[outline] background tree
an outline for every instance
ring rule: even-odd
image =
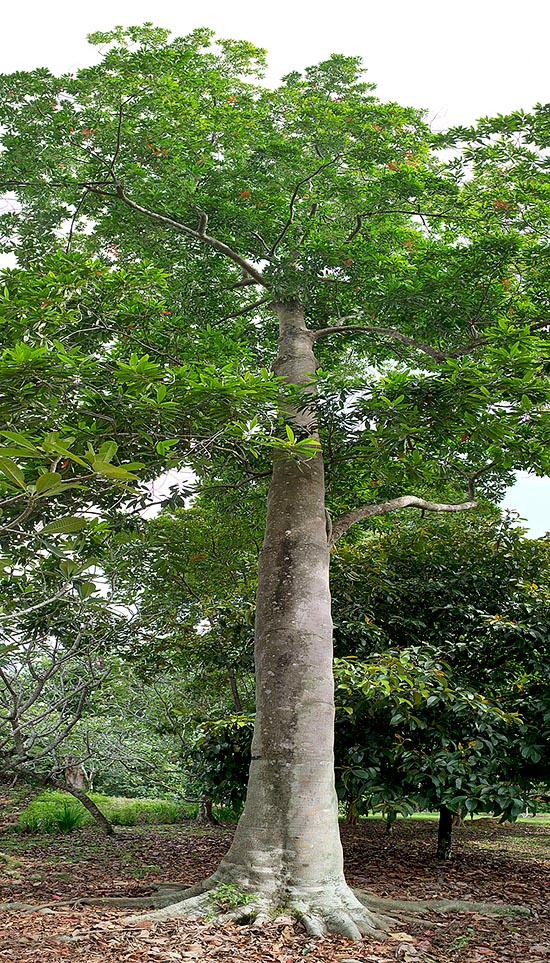
[[[547,469],[547,340],[546,203],[542,182],[547,120],[543,110],[486,124],[445,141],[433,137],[418,111],[377,102],[355,59],[336,56],[271,90],[258,84],[264,54],[244,42],[214,41],[207,30],[168,42],[166,32],[147,27],[94,35],[95,42],[108,45],[103,62],[72,77],[55,78],[45,70],[6,78],[0,177],[21,205],[6,221],[24,265],[63,243],[122,265],[146,261],[170,275],[172,325],[151,334],[149,358],[123,362],[168,390],[168,374],[157,358],[199,345],[203,362],[238,353],[262,399],[271,362],[280,384],[279,402],[229,427],[235,444],[184,458],[197,475],[223,481],[227,464],[253,483],[249,451],[273,450],[266,530],[259,562],[256,626],[257,711],[247,802],[230,851],[214,875],[163,915],[209,910],[216,885],[229,881],[259,899],[241,913],[263,917],[282,904],[299,913],[310,932],[319,934],[327,926],[353,938],[391,925],[365,908],[344,883],[333,776],[331,619],[328,585],[329,546],[358,521],[407,507],[456,513],[477,506],[476,487],[489,498],[500,494],[512,468]],[[329,463],[328,502],[337,518],[326,521],[323,450]],[[445,163],[436,152],[451,141],[459,156]],[[493,176],[495,150],[505,174]]]
[[[108,673],[100,649],[116,630],[116,614],[108,610],[101,600],[80,599],[77,587],[65,582],[61,590],[32,604],[25,611],[4,613],[0,630],[0,773],[23,778],[32,784],[61,788],[75,796],[89,811],[105,832],[112,833],[112,827],[76,777],[76,770],[82,770],[89,757],[86,745],[81,742],[79,755],[74,755],[74,736],[86,712],[88,699],[103,683]],[[35,573],[35,589],[41,589],[39,573]]]
[[[360,720],[342,718],[337,728],[338,757],[345,761],[347,746],[352,750],[346,778],[351,789],[353,765],[369,760],[352,791],[367,809],[372,805],[407,812],[413,807],[442,809],[449,845],[441,847],[445,857],[450,847],[451,811],[460,807],[467,812],[496,812],[513,819],[528,806],[536,785],[548,772],[548,719],[549,635],[547,595],[548,539],[530,540],[507,518],[489,517],[485,520],[470,519],[459,527],[451,519],[399,524],[370,538],[365,544],[344,547],[336,554],[333,572],[336,652],[342,656],[358,653],[357,673],[395,647],[407,658],[412,646],[428,660],[444,661],[457,692],[448,697],[444,686],[424,699],[392,708],[389,693],[385,709],[368,700],[364,684],[356,694]],[[510,729],[474,698],[474,690],[506,712],[519,715],[519,721]],[[340,791],[349,798],[345,785]]]

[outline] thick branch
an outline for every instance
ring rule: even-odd
[[[423,352],[439,362],[443,362],[449,356],[437,349],[423,342],[418,341],[404,334],[395,328],[353,324],[354,325],[339,324],[311,332],[313,340],[316,341],[321,338],[331,336],[337,334],[359,334],[363,333],[370,334],[383,338],[389,338],[400,342]],[[345,318],[341,321],[349,320]]]
[[[223,242],[205,233],[206,223],[205,214],[201,215],[198,230],[193,229],[170,217],[151,210],[142,206],[129,198],[122,187],[118,184],[116,195],[127,207],[159,223],[165,224],[184,234],[208,245],[227,257],[242,268],[245,273],[256,283],[266,288],[267,286],[260,271],[254,265],[244,258]],[[99,194],[104,193],[96,190]]]
[[[337,541],[352,525],[372,517],[395,511],[403,508],[414,507],[427,511],[438,512],[454,512],[470,510],[477,507],[478,502],[474,499],[459,503],[436,503],[411,495],[406,495],[380,503],[362,506],[344,513],[334,520],[332,524],[332,533],[329,544],[333,546]]]
[[[456,359],[471,353],[475,349],[488,343],[489,339],[480,337],[454,350],[445,352],[434,348],[430,345],[405,335],[397,329],[389,327],[381,327],[373,325],[352,324],[348,325],[343,323],[354,318],[341,318],[337,324],[311,332],[313,341],[336,334],[359,334],[364,333],[397,341],[425,353],[436,361],[442,363],[449,359]],[[550,321],[543,321],[533,322],[528,326],[532,332],[550,328]]]

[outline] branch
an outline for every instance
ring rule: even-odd
[[[336,334],[358,334],[365,333],[392,339],[425,353],[436,361],[442,363],[449,359],[456,359],[471,353],[475,349],[488,343],[489,338],[478,338],[452,351],[444,352],[434,348],[430,345],[405,335],[397,329],[389,327],[388,328],[370,325],[355,324],[349,325],[341,323],[352,319],[352,317],[343,317],[339,323],[321,329],[310,331],[313,341]],[[550,320],[529,323],[530,332],[550,328]]]
[[[362,227],[363,219],[367,215],[366,213],[356,214],[356,224],[354,228],[348,236],[344,241],[344,243],[349,243],[360,231]]]
[[[331,548],[343,534],[354,524],[365,520],[369,518],[387,513],[407,507],[415,507],[425,511],[442,512],[454,512],[470,510],[477,507],[478,503],[475,498],[461,503],[437,503],[428,501],[412,495],[405,495],[385,502],[361,507],[344,513],[334,520],[332,526],[332,535],[329,543]]]
[[[0,527],[0,534],[16,530],[18,525],[31,515],[35,507],[35,498],[31,497],[23,512],[8,524]]]
[[[125,104],[129,102],[132,98],[128,98],[128,101],[121,101],[118,114],[117,132],[115,150],[109,165],[109,172],[114,178],[114,173],[121,148],[121,143],[122,125],[124,109]]]
[[[270,303],[271,299],[268,295],[250,304],[238,311],[225,316],[218,321],[210,322],[211,327],[229,320],[238,318],[266,304]]]
[[[301,187],[324,170],[336,163],[340,158],[340,154],[320,166],[315,171],[299,181],[294,190],[289,203],[289,213],[288,218],[271,248],[269,253],[272,257],[278,246],[284,238],[293,221],[294,213],[294,205]]]
[[[439,362],[445,361],[450,355],[446,355],[442,352],[423,342],[420,342],[406,335],[394,328],[383,328],[376,326],[360,325],[356,324],[352,325],[340,324],[313,331],[311,333],[313,341],[336,334],[357,334],[366,333],[376,335],[393,339],[423,352]],[[350,320],[347,318],[343,318],[342,321]]]
[[[118,184],[116,195],[127,207],[146,216],[152,220],[172,227],[184,234],[208,245],[224,255],[241,267],[244,272],[256,283],[266,288],[267,286],[260,271],[254,265],[244,258],[223,242],[205,233],[206,223],[206,218],[204,214],[200,215],[199,229],[195,230],[170,217],[151,210],[142,206],[131,200],[125,192],[122,186]],[[95,190],[94,192],[105,196],[106,192]]]
[[[54,595],[47,599],[37,604],[17,612],[4,615],[0,618],[0,622],[5,622],[18,620],[30,613],[50,604],[64,595],[70,590],[71,586],[69,583],[65,583],[62,589]]]
[[[86,188],[75,209],[71,220],[65,249],[65,253],[69,253],[70,251],[72,240],[77,219],[83,207],[87,196],[90,192],[88,188]]]
[[[446,218],[451,211],[443,212],[423,212],[419,206],[416,210],[395,208],[377,209],[361,212],[356,215],[356,222],[354,227],[343,243],[348,243],[361,231],[363,223],[363,219],[367,217],[378,216],[389,214],[396,214],[414,216],[419,217],[426,227],[425,217]]]

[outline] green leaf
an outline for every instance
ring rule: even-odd
[[[75,575],[80,572],[81,566],[73,560],[69,559],[65,559],[59,563],[59,569],[66,578],[71,578]]]
[[[5,457],[0,457],[0,471],[14,484],[18,487],[24,490],[26,488],[24,474],[12,459]]]
[[[51,522],[46,525],[40,530],[40,534],[68,534],[80,531],[86,526],[88,519],[76,516],[67,516]]]
[[[98,452],[97,461],[104,463],[109,464],[118,450],[118,444],[113,441],[109,441],[102,444]]]
[[[90,581],[81,581],[76,586],[77,592],[80,598],[84,600],[92,596],[95,592],[97,588],[94,582]]]
[[[48,472],[39,476],[36,482],[36,494],[43,494],[59,487],[63,480],[62,476],[56,472]]]
[[[137,476],[128,471],[122,467],[110,465],[108,463],[97,460],[92,463],[93,471],[100,475],[116,480],[131,481],[135,481],[139,480]]]

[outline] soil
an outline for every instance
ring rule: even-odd
[[[522,905],[530,911],[529,917],[483,915],[479,913],[422,914],[429,924],[408,924],[384,942],[353,943],[339,936],[311,938],[291,918],[283,917],[258,929],[215,922],[180,920],[124,924],[128,909],[78,903],[83,898],[144,896],[160,881],[191,885],[211,873],[229,846],[233,825],[205,829],[189,823],[172,826],[139,826],[118,829],[115,837],[104,837],[93,827],[62,835],[24,835],[7,828],[0,840],[0,851],[11,861],[0,860],[0,899],[6,906],[0,917],[0,963],[58,963],[65,960],[80,963],[175,963],[188,960],[209,963],[296,963],[305,959],[317,963],[389,963],[398,959],[406,963],[537,963],[550,960],[550,823],[520,823],[508,828],[480,821],[455,832],[453,861],[441,862],[435,859],[437,823],[429,820],[399,820],[389,836],[382,821],[371,819],[352,827],[342,826],[348,882],[377,896],[395,899],[457,899]],[[13,903],[24,903],[26,907],[6,908]]]

